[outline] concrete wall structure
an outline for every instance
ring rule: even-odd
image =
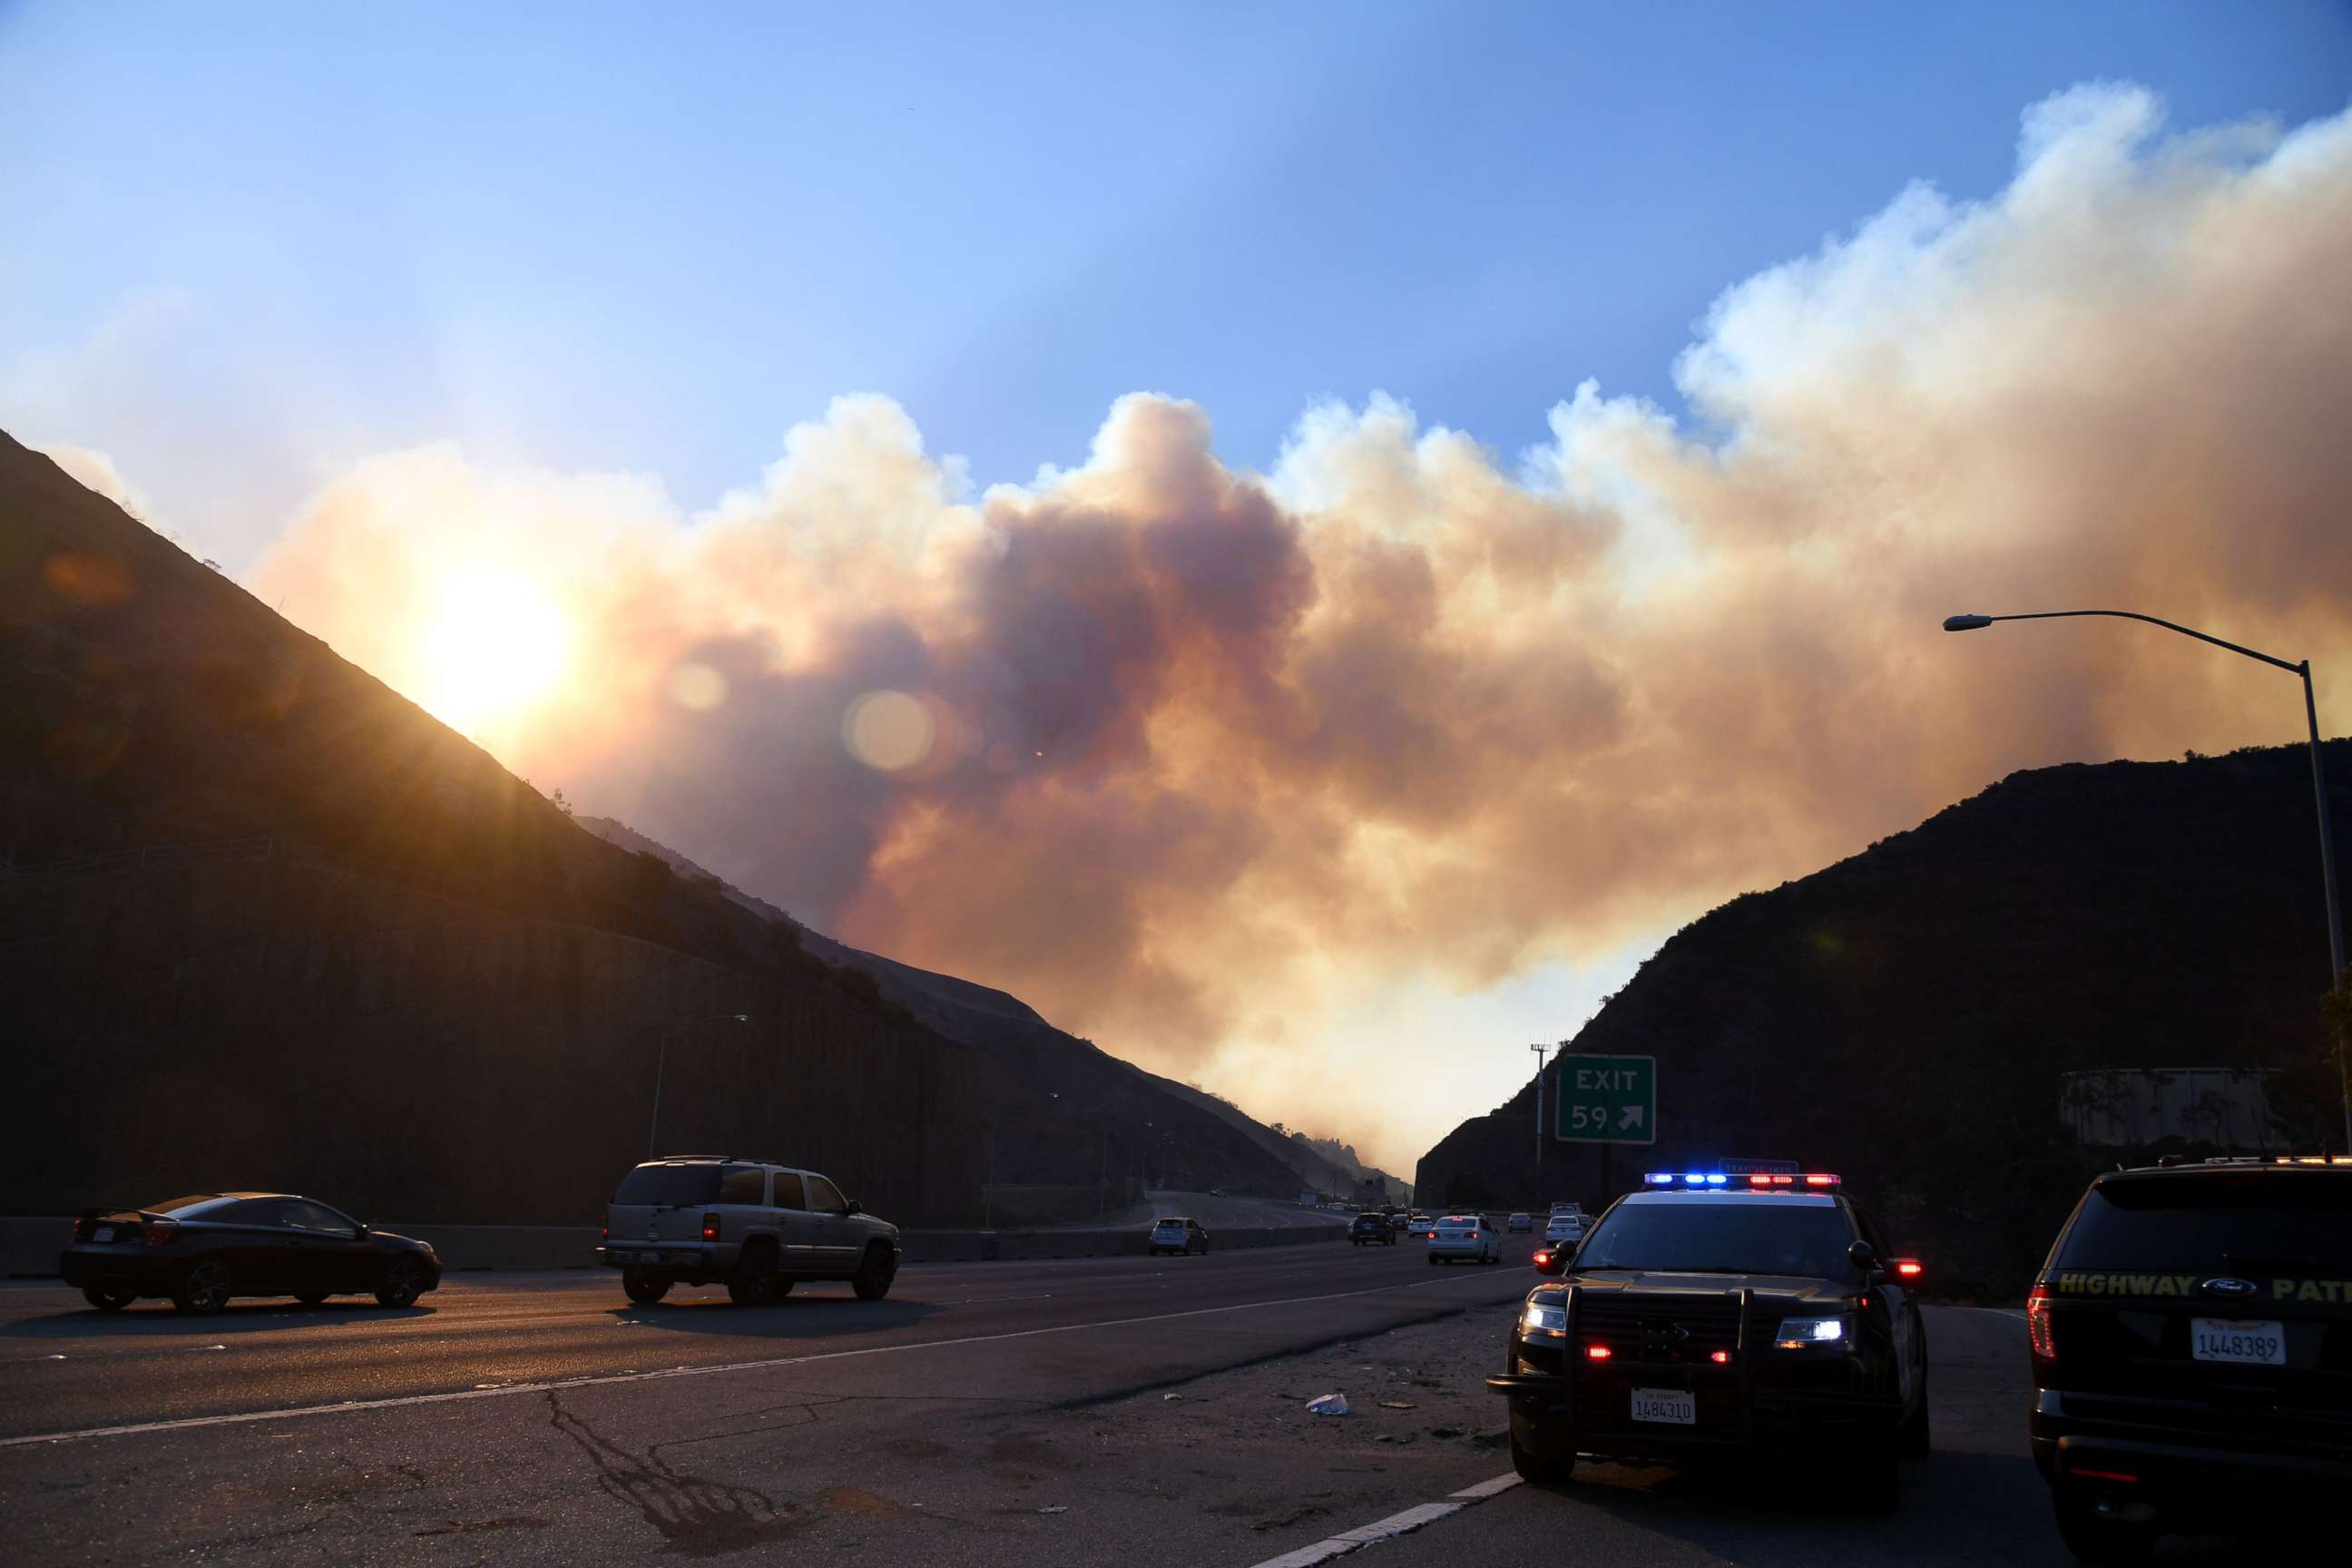
[[[658,1149],[763,1157],[822,1171],[886,1219],[952,1223],[978,1218],[982,1164],[976,1061],[966,1048],[828,988],[733,970],[644,940],[488,908],[321,863],[227,858],[61,879],[0,879],[0,1016],[7,1019],[8,1094],[0,1103],[0,1214],[68,1214],[92,1205],[152,1204],[184,1192],[248,1189],[303,1191],[368,1218],[397,1215],[425,1224],[595,1225],[620,1173],[646,1153],[656,1067],[666,1039]]]

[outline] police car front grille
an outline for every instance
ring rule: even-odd
[[[1707,1361],[1713,1352],[1739,1349],[1740,1312],[1737,1298],[1715,1300],[1677,1298],[1617,1298],[1601,1301],[1588,1298],[1580,1303],[1575,1333],[1580,1342],[1606,1344],[1614,1358],[1656,1362]]]

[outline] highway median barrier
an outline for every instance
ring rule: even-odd
[[[549,1270],[593,1268],[601,1228],[594,1226],[530,1226],[410,1225],[386,1220],[378,1228],[431,1244],[449,1272]],[[1043,1260],[1140,1255],[1147,1249],[1148,1224],[1118,1226],[998,1229],[903,1227],[900,1237],[907,1263]],[[0,1217],[0,1272],[14,1280],[57,1279],[59,1254],[72,1241],[72,1217]],[[1280,1226],[1211,1227],[1212,1250],[1344,1241],[1348,1227],[1338,1221]]]

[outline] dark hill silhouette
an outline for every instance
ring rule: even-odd
[[[2075,764],[2020,773],[1858,855],[1804,879],[1733,900],[1675,934],[1577,1036],[1572,1049],[1658,1058],[1660,1142],[1615,1152],[1611,1192],[1651,1170],[1717,1156],[1791,1157],[1839,1172],[1883,1208],[1897,1242],[1928,1253],[1946,1288],[2018,1291],[2086,1179],[2114,1157],[2073,1147],[2060,1128],[2060,1073],[2102,1068],[2263,1067],[2281,1069],[2272,1089],[2281,1138],[2310,1150],[2341,1131],[2335,1071],[2318,1008],[2328,966],[2307,749],[2297,746],[2167,763]],[[1425,1201],[1510,1201],[1533,1186],[1532,1081],[1512,1102],[1455,1129],[1419,1162],[1416,1193]],[[1588,1146],[1549,1144],[1541,1195],[1603,1197],[1600,1155]],[[2352,864],[2352,742],[2327,747],[2338,864]]]
[[[949,1038],[989,1053],[993,1067],[986,1080],[996,1181],[1051,1184],[1066,1179],[1069,1141],[1076,1136],[1095,1157],[1097,1184],[1108,1169],[1125,1170],[1129,1160],[1168,1150],[1160,1136],[1180,1110],[1187,1126],[1204,1115],[1216,1128],[1208,1149],[1191,1152],[1172,1169],[1151,1168],[1181,1184],[1229,1186],[1286,1198],[1297,1188],[1340,1195],[1349,1194],[1366,1168],[1264,1125],[1213,1093],[1145,1071],[1054,1026],[1021,1000],[1001,991],[865,952],[800,925],[787,912],[726,882],[684,856],[611,818],[580,817],[581,825],[615,845],[660,857],[682,877],[794,928],[803,949],[839,969],[872,976],[881,994]],[[1085,1111],[1084,1131],[1056,1125],[1073,1104]]]
[[[906,1218],[978,1218],[984,1181],[1062,1186],[1066,1208],[1120,1204],[1129,1172],[1276,1194],[1297,1179],[1276,1133],[1059,1033],[1003,993],[838,947],[718,882],[590,832],[474,744],[56,467],[0,434],[0,1005],[20,1069],[0,1120],[0,1212],[31,1213],[226,1184],[316,1189],[376,1213],[415,1219],[577,1222],[596,1213],[615,1170],[642,1154],[658,1037],[687,1021],[664,1083],[665,1146],[728,1146],[820,1163]],[[731,1035],[710,1020],[738,1010],[755,1021]]]

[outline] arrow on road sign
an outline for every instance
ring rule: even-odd
[[[1619,1127],[1621,1131],[1629,1130],[1639,1127],[1643,1124],[1644,1116],[1644,1107],[1630,1104],[1622,1109]]]

